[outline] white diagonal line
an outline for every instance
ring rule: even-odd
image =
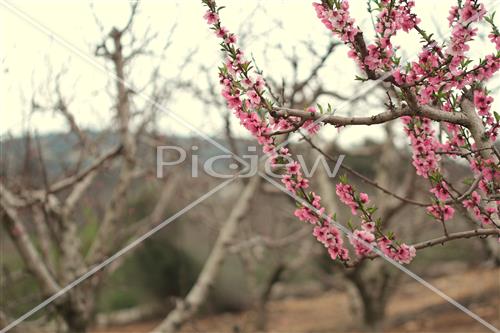
[[[401,264],[385,255],[381,250],[371,244],[366,242],[360,238],[355,236],[350,230],[338,222],[331,219],[332,223],[346,235],[353,237],[385,260],[415,280],[438,295],[457,308],[486,327],[493,332],[500,333],[500,330],[479,316],[433,285]],[[317,209],[304,199],[289,191],[279,183],[266,174],[259,171],[258,174],[269,182],[304,206],[314,211],[318,215],[328,220],[331,217]]]
[[[119,77],[75,45],[59,35],[43,24],[18,8],[8,1],[4,0],[0,0],[0,2],[5,8],[18,17],[29,24],[37,30],[45,34],[50,37],[68,50],[72,52],[95,68],[114,79],[114,80],[123,84],[129,89],[133,89],[132,85]],[[231,155],[243,165],[248,166],[247,162],[201,130],[171,110],[150,98],[149,96],[142,92],[136,92],[135,95],[166,113],[175,120],[187,128],[201,136],[204,139],[223,151]]]
[[[35,307],[7,325],[0,330],[0,333],[4,333],[7,332],[19,324],[63,295],[70,290],[78,285],[91,276],[134,248],[142,242],[153,235],[202,202],[226,186],[237,178],[238,174],[220,184],[183,208],[176,213],[159,224],[152,229],[133,241],[110,257],[94,267],[78,278],[51,296],[46,299]]]

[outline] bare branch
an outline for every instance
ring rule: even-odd
[[[430,204],[423,203],[407,198],[402,197],[387,189],[381,186],[377,183],[367,177],[347,166],[341,163],[340,168],[359,178],[364,182],[371,185],[376,188],[387,194],[392,196],[397,199],[407,203],[419,206],[426,207],[430,205]],[[329,160],[337,164],[337,159],[331,156],[320,148],[315,144],[306,135],[302,135],[305,141],[309,143],[312,147],[324,156]]]
[[[302,110],[279,107],[275,107],[272,116],[275,117],[284,117],[295,116],[307,120],[317,120],[321,119],[321,122],[336,126],[359,125],[371,125],[384,123],[405,116],[421,116],[438,121],[444,121],[465,126],[469,125],[469,121],[465,114],[461,113],[454,113],[442,111],[429,106],[422,106],[417,110],[408,107],[404,107],[391,111],[386,111],[372,116],[356,117],[348,117],[314,113],[309,112]]]
[[[27,231],[21,222],[17,214],[5,201],[3,195],[0,199],[0,211],[4,225],[10,237],[16,246],[28,269],[37,279],[39,281],[42,288],[42,292],[47,296],[54,294],[60,289],[57,283],[47,267],[44,263],[29,236]]]

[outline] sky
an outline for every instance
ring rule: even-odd
[[[49,111],[30,114],[32,97],[41,105],[53,104],[54,76],[62,70],[61,91],[70,102],[70,108],[81,127],[97,130],[107,128],[112,121],[112,103],[108,95],[113,79],[103,66],[103,60],[94,56],[95,47],[102,39],[103,33],[96,22],[96,17],[106,33],[114,26],[123,27],[127,21],[130,9],[129,1],[45,1],[10,0],[7,5],[0,0],[0,135],[4,136],[8,133],[18,135],[27,129],[43,133],[67,130],[67,125],[60,115]],[[220,133],[224,123],[221,116],[225,111],[205,105],[191,94],[176,90],[175,80],[181,79],[206,89],[206,77],[199,69],[201,65],[210,68],[209,75],[215,83],[220,56],[218,42],[206,25],[202,17],[205,10],[200,1],[146,0],[140,2],[138,14],[134,23],[134,32],[140,37],[148,29],[159,34],[149,47],[155,55],[140,57],[132,67],[128,82],[139,89],[146,84],[154,67],[158,65],[161,78],[172,83],[170,89],[175,92],[165,105],[166,109],[203,132],[213,135]],[[220,15],[224,23],[230,30],[245,33],[244,45],[246,54],[253,55],[264,74],[280,79],[290,79],[290,66],[283,53],[290,55],[295,50],[298,54],[300,75],[305,76],[315,62],[303,47],[304,41],[312,42],[319,52],[333,39],[316,17],[310,1],[289,0],[237,1],[219,1],[226,7]],[[363,89],[363,83],[353,80],[358,71],[346,54],[348,49],[339,47],[319,74],[326,87],[350,96]],[[449,37],[446,17],[453,0],[419,0],[415,9],[422,20],[422,27],[429,31],[434,31],[440,40]],[[366,10],[366,0],[351,1],[352,14],[365,33],[365,38],[369,40],[373,37],[370,17]],[[368,137],[378,139],[384,135],[378,127],[358,127],[342,131],[342,142],[358,142]],[[411,34],[401,34],[393,43],[401,45],[401,53],[409,59],[414,58],[419,48],[418,36]],[[323,99],[322,103],[330,102],[339,108],[338,114],[366,115],[382,111],[370,106],[357,105],[355,109],[340,102]],[[160,118],[160,129],[166,133],[189,135],[194,132],[166,115]],[[471,54],[484,55],[485,50],[493,51],[493,46],[483,41],[488,29],[483,27],[479,38],[474,43]],[[134,97],[135,106],[139,109],[149,106],[147,85],[143,95]],[[327,127],[322,134],[327,137],[337,136],[337,130]],[[485,1],[487,8],[500,4],[500,0]],[[23,19],[13,13],[12,6],[19,12],[31,18]],[[235,134],[244,135],[243,130],[233,123]],[[189,65],[181,68],[189,54],[193,54]],[[163,47],[169,39],[170,45],[161,58]]]

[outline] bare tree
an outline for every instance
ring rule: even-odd
[[[77,138],[76,150],[79,157],[72,169],[58,175],[49,174],[40,142],[37,137],[34,150],[30,134],[26,134],[26,167],[40,166],[37,173],[30,175],[42,180],[35,182],[30,181],[32,177],[16,178],[15,174],[8,178],[4,177],[1,182],[0,211],[3,225],[15,246],[27,270],[35,279],[41,291],[41,298],[50,297],[112,254],[131,239],[160,222],[178,183],[174,174],[159,182],[160,194],[150,214],[126,226],[122,224],[126,212],[126,196],[137,182],[146,180],[148,175],[154,174],[153,156],[139,150],[139,144],[155,136],[151,131],[158,104],[170,96],[157,72],[159,68],[154,68],[148,86],[156,103],[138,111],[134,102],[135,91],[129,81],[128,73],[132,62],[138,57],[148,54],[148,46],[157,36],[148,31],[138,39],[133,30],[133,25],[138,9],[138,3],[133,3],[128,21],[123,28],[112,28],[96,48],[95,55],[111,65],[111,75],[114,79],[114,91],[110,93],[116,127],[111,123],[108,132],[116,137],[117,143],[109,149],[103,140],[95,139],[80,127],[70,102],[64,95],[61,82],[62,72],[53,79],[55,100],[33,97],[32,110],[38,112],[52,110],[59,113],[67,121],[70,137]],[[63,319],[57,329],[70,332],[86,332],[94,319],[97,298],[104,278],[124,261],[122,257],[108,270],[103,270],[87,279],[53,302],[53,308],[57,319]],[[117,181],[112,186],[109,200],[104,201],[96,235],[92,238],[88,251],[82,245],[81,226],[85,224],[79,211],[84,197],[96,190],[96,180],[105,169],[118,173]]]

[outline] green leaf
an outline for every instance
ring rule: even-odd
[[[467,178],[463,180],[462,183],[469,186],[473,184],[474,180],[471,178]]]
[[[321,114],[325,113],[324,112],[323,108],[320,104],[316,104],[318,109],[319,109],[320,113]]]
[[[352,223],[351,219],[349,219],[347,223],[347,224],[351,231],[353,231],[355,229]]]
[[[339,178],[339,179],[342,184],[346,184],[348,183],[348,179],[346,174],[342,175]]]

